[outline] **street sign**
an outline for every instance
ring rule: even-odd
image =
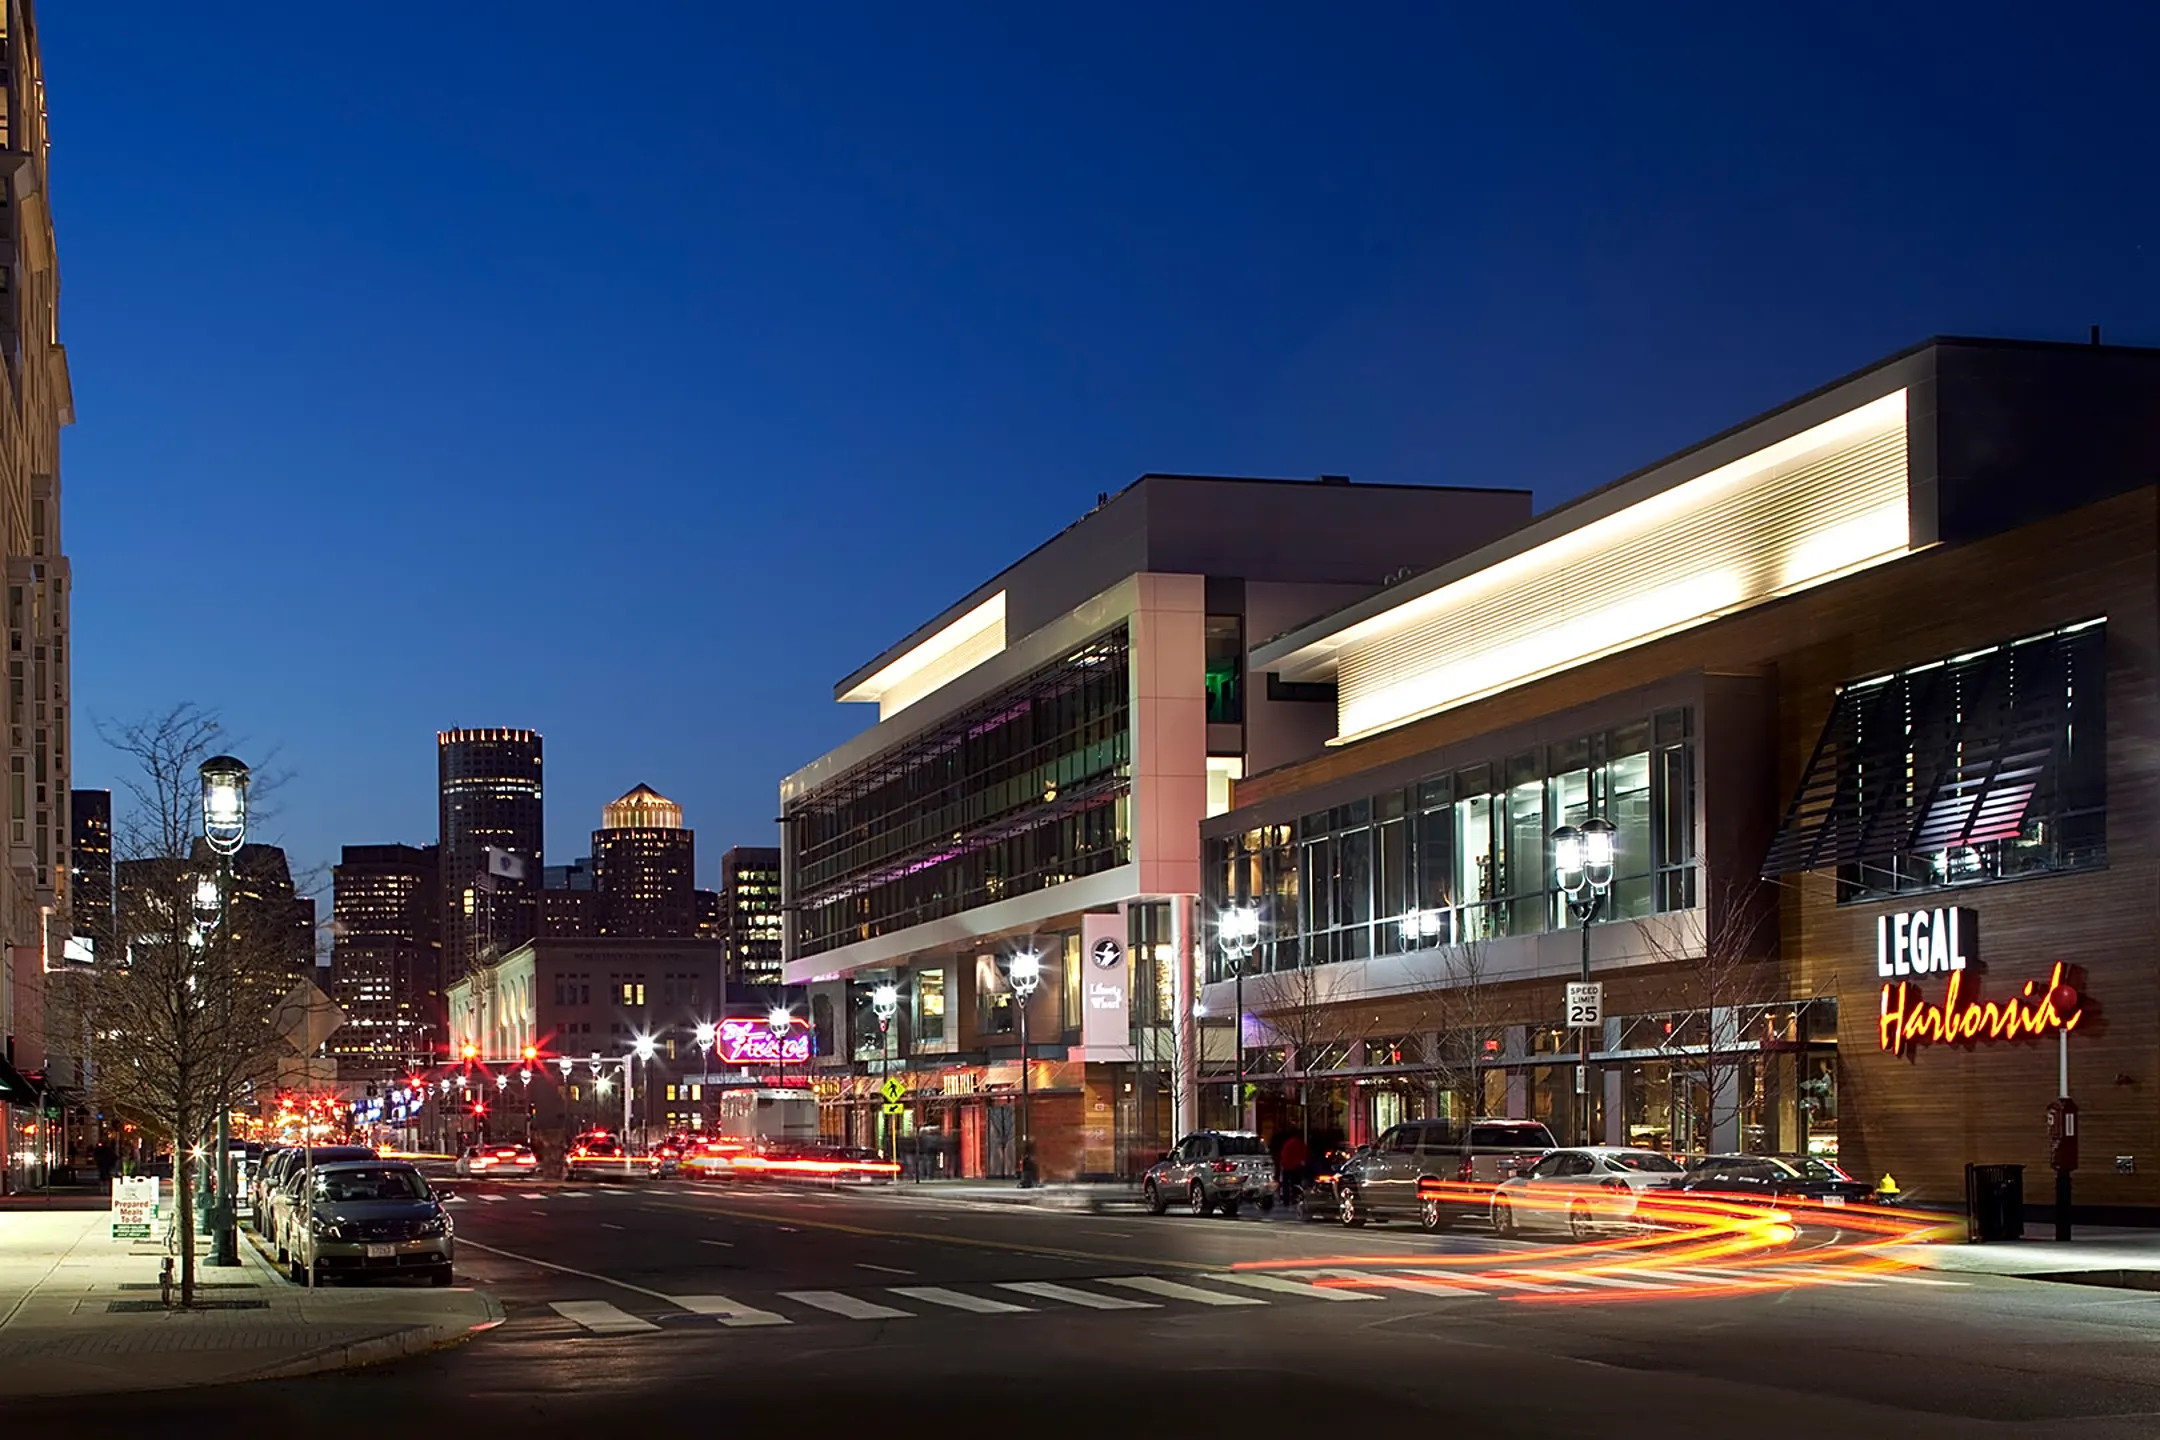
[[[887,1076],[880,1086],[880,1092],[889,1107],[903,1100],[907,1092],[905,1083],[899,1076]]]
[[[114,1179],[111,1197],[111,1239],[159,1239],[160,1220],[158,1200],[159,1182],[153,1177]]]
[[[904,1116],[907,1112],[907,1106],[901,1103],[889,1101],[881,1106],[882,1112],[888,1116]]]
[[[1571,982],[1566,985],[1566,1024],[1569,1028],[1586,1029],[1603,1027],[1602,982]]]

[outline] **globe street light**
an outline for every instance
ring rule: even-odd
[[[1602,817],[1591,817],[1580,828],[1564,825],[1551,834],[1555,880],[1581,930],[1580,983],[1590,984],[1590,927],[1600,912],[1614,877],[1615,827]],[[1591,1144],[1589,1079],[1592,1044],[1591,1026],[1578,1026],[1580,1046],[1577,1079],[1578,1131],[1583,1145]]]
[[[775,1006],[768,1013],[768,1027],[775,1036],[785,1035],[792,1027],[793,1019],[791,1010],[783,1006]]]
[[[892,1022],[897,1014],[899,1000],[897,987],[889,982],[875,987],[871,996],[871,1007],[880,1027],[881,1045],[884,1052],[882,1072],[889,1077],[892,1069]],[[897,1130],[892,1132],[891,1160],[897,1160]]]
[[[1247,905],[1233,905],[1222,912],[1218,921],[1217,937],[1234,979],[1236,1043],[1236,1105],[1239,1129],[1254,1128],[1246,1123],[1245,1047],[1243,1038],[1244,1014],[1242,996],[1242,980],[1248,962],[1259,942],[1260,919],[1257,908]]]
[[[1012,955],[1008,967],[1008,980],[1018,1002],[1022,1102],[1020,1136],[1020,1184],[1024,1189],[1034,1184],[1034,1163],[1031,1148],[1031,1098],[1028,1053],[1027,1002],[1040,983],[1040,955],[1031,948]]]
[[[695,1028],[695,1040],[700,1053],[700,1077],[698,1121],[698,1128],[702,1130],[703,1108],[702,1098],[704,1091],[710,1084],[710,1054],[715,1044],[717,1028],[712,1021],[700,1021]]]
[[[213,904],[221,913],[224,896],[232,893],[232,858],[246,841],[249,768],[230,755],[215,755],[199,765],[204,840],[220,860]],[[216,1184],[214,1205],[210,1215],[214,1266],[238,1267],[236,1213],[232,1194],[237,1179],[230,1152],[230,1113],[232,1098],[222,1064],[217,1097],[215,1154]],[[221,1033],[231,1033],[232,955],[228,950],[219,995]],[[200,883],[194,901],[200,917],[206,897]],[[312,1194],[312,1143],[305,1154],[309,1162],[308,1193]]]
[[[649,1154],[650,1065],[656,1053],[657,1046],[653,1036],[641,1034],[634,1037],[633,1048],[635,1058],[645,1066],[642,1078],[644,1093],[641,1098],[638,1116],[640,1143]],[[630,1103],[631,1091],[626,1089],[626,1108]]]

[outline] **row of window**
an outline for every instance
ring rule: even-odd
[[[1257,907],[1261,916],[1261,942],[1247,970],[1294,968],[1566,927],[1573,922],[1552,880],[1551,833],[1600,815],[1615,826],[1615,875],[1605,915],[1623,919],[1695,905],[1694,747],[1691,712],[1676,708],[1617,727],[1460,769],[1278,825],[1206,841],[1208,916],[1234,905]],[[1225,956],[1210,940],[1211,979],[1229,975]]]

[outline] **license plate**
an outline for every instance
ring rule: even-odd
[[[1823,1205],[1831,1207],[1843,1207],[1846,1203],[1846,1198],[1841,1195],[1832,1194],[1823,1196]]]
[[[369,1259],[383,1259],[394,1258],[397,1252],[395,1244],[370,1244],[365,1247],[365,1257]]]

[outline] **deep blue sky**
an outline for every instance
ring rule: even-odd
[[[54,190],[78,422],[65,441],[65,541],[75,567],[76,783],[114,778],[91,722],[199,700],[295,770],[276,834],[308,865],[348,842],[433,838],[435,730],[450,725],[537,725],[547,736],[550,859],[580,855],[603,802],[642,779],[686,805],[708,885],[726,843],[771,843],[777,779],[873,718],[830,701],[833,680],[1140,472],[1166,470],[1532,486],[1549,505],[1934,332],[2160,342],[2160,188],[2154,185],[2153,8],[1906,7],[1406,6],[491,4],[173,6],[104,0],[43,7]]]

